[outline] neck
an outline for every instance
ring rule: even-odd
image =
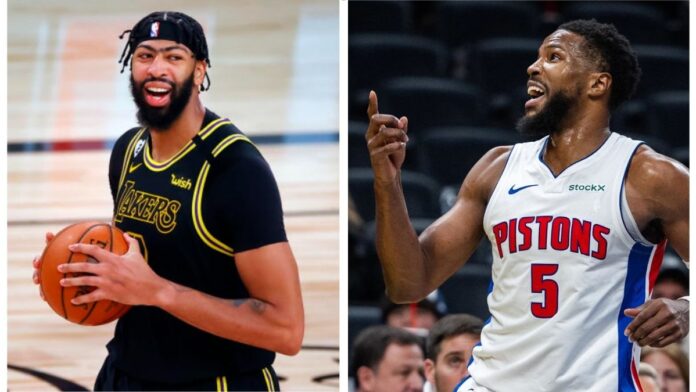
[[[575,118],[572,116],[565,123],[570,125],[564,126],[558,131],[551,134],[543,156],[544,160],[555,175],[557,175],[572,164],[588,156],[598,149],[606,140],[610,136],[609,123],[609,116],[607,112],[594,115],[585,112]]]
[[[166,161],[180,151],[196,134],[199,130],[205,115],[205,108],[197,95],[193,95],[179,117],[175,120],[169,128],[165,129],[159,129],[151,128],[150,136],[152,144],[152,158],[158,162]]]

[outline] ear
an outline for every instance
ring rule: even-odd
[[[604,72],[599,73],[590,73],[589,88],[588,95],[592,98],[599,98],[606,95],[608,97],[612,83],[612,78],[611,74]]]
[[[375,375],[372,369],[366,366],[360,366],[357,371],[357,376],[361,392],[362,391],[370,392],[374,390]]]
[[[197,60],[194,69],[194,83],[196,87],[200,88],[204,81],[207,68],[205,61],[199,60]]]
[[[424,364],[424,369],[425,375],[427,379],[430,383],[431,385],[435,385],[435,364],[433,360],[429,359],[425,359]]]

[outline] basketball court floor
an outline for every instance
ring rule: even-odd
[[[106,354],[105,345],[111,337],[115,323],[97,327],[73,325],[59,317],[39,298],[38,288],[31,283],[31,259],[42,251],[44,234],[81,220],[111,221],[112,204],[106,176],[111,145],[120,134],[135,125],[135,110],[128,88],[129,71],[121,73],[117,61],[125,43],[117,37],[149,12],[164,8],[186,12],[204,25],[211,55],[211,89],[201,96],[207,107],[232,121],[253,139],[269,162],[279,183],[289,240],[299,264],[306,314],[306,332],[302,350],[296,357],[278,356],[275,366],[284,390],[338,390],[339,277],[338,18],[338,2],[317,0],[153,1],[124,2],[30,1],[10,0],[8,6],[8,343],[8,391],[90,389]]]

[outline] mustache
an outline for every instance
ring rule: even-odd
[[[168,84],[173,88],[177,87],[176,86],[176,85],[173,81],[163,78],[148,77],[148,78],[143,81],[140,83],[140,87],[144,87],[145,84],[151,82],[160,82]]]
[[[539,84],[543,86],[544,88],[544,89],[548,90],[548,89],[545,83],[543,83],[540,79],[533,76],[528,78],[528,82],[534,82]],[[526,84],[525,85],[526,87]]]

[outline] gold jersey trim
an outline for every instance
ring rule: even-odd
[[[179,160],[185,156],[197,146],[192,140],[189,140],[185,146],[176,154],[164,162],[158,162],[152,158],[150,148],[148,143],[145,147],[144,159],[145,165],[150,171],[159,172],[166,170]],[[211,122],[196,134],[204,140],[222,126],[225,125],[232,125],[231,121],[227,119],[218,119]]]
[[[130,141],[127,147],[122,165],[118,186],[119,191],[122,186],[125,179],[126,174],[128,170],[128,165],[133,158],[133,152],[138,141],[142,136],[146,128],[141,128]]]
[[[264,376],[267,388],[267,391],[271,392],[275,392],[273,380],[272,376],[267,368],[262,368],[262,372]]]
[[[228,256],[233,257],[234,253],[233,249],[212,235],[206,227],[203,219],[202,210],[203,191],[210,167],[210,163],[206,160],[201,169],[194,188],[192,207],[192,220],[194,224],[194,228],[201,239],[206,245],[215,250]],[[226,137],[214,148],[212,153],[215,158],[227,147],[240,140],[254,145],[245,135],[239,134],[235,134]]]

